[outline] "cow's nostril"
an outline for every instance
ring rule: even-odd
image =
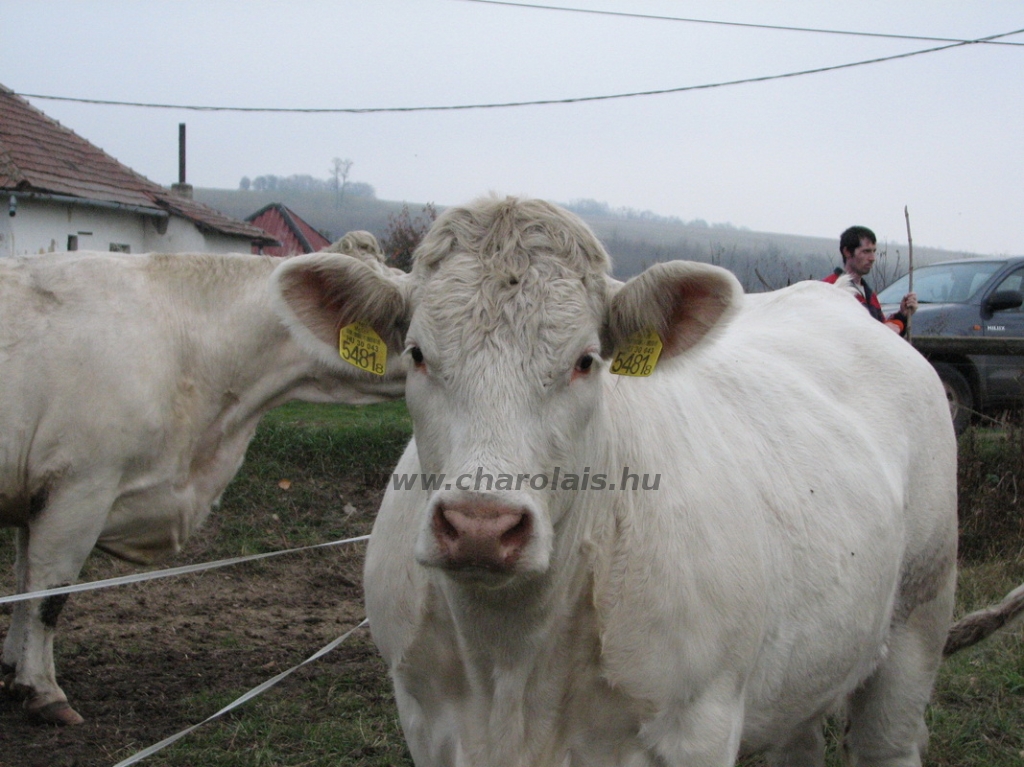
[[[448,519],[448,510],[442,505],[437,508],[434,515],[433,526],[435,534],[448,540],[456,540],[459,536],[459,532],[455,525]]]
[[[506,547],[519,548],[525,546],[529,539],[531,533],[532,525],[530,514],[522,513],[517,523],[502,534],[499,539],[501,544]]]

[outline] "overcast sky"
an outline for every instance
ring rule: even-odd
[[[164,185],[177,181],[177,125],[188,124],[188,181],[198,187],[237,188],[242,176],[307,174],[326,179],[334,156],[353,160],[350,180],[371,183],[381,199],[458,204],[490,191],[568,201],[584,197],[657,213],[775,232],[833,237],[853,222],[873,227],[883,241],[906,242],[904,206],[909,206],[915,244],[1000,254],[1024,254],[1024,33],[1001,39],[1018,45],[973,44],[875,64],[764,82],[586,103],[454,111],[352,114],[268,114],[149,109],[30,99],[33,104],[145,176]],[[442,106],[564,99],[683,88],[840,65],[943,46],[941,42],[723,26],[513,7],[463,0],[294,0],[288,2],[0,0],[0,82],[18,93],[164,104],[280,108],[364,108]],[[756,24],[974,40],[1024,28],[1024,1],[864,0],[853,2],[734,0],[535,0],[546,5]]]

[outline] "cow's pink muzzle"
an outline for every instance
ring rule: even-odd
[[[433,535],[437,544],[441,567],[460,570],[474,568],[505,573],[514,569],[533,535],[532,516],[526,508],[462,501],[452,502],[438,502],[434,509],[431,522]]]

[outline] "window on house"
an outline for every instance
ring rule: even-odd
[[[129,244],[110,243],[110,247],[109,248],[110,252],[127,253],[131,252]]]
[[[67,251],[77,251],[79,246],[78,243],[78,235],[70,234],[67,238]]]

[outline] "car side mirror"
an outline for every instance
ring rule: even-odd
[[[996,312],[1011,309],[1019,308],[1024,302],[1024,295],[1020,291],[1012,290],[1000,290],[990,295],[985,301],[983,307],[986,314],[990,315]]]

